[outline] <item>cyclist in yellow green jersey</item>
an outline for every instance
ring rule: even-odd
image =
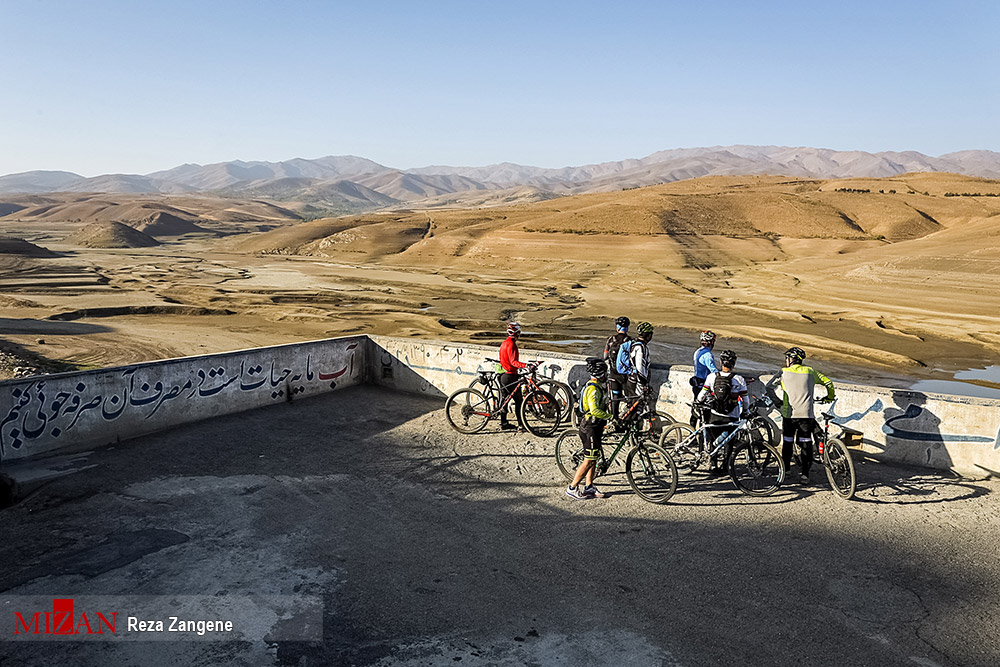
[[[814,389],[817,383],[827,387],[827,397],[820,402],[829,402],[835,399],[835,391],[833,382],[823,374],[808,366],[802,364],[806,355],[800,347],[792,347],[785,352],[786,367],[782,369],[781,386],[783,391],[782,418],[782,433],[783,437],[782,458],[787,471],[790,467],[794,441],[798,441],[800,448],[800,480],[804,485],[809,482],[808,474],[812,459],[813,434],[819,437],[822,432],[815,419],[814,404]]]
[[[577,470],[573,480],[566,493],[571,499],[580,500],[591,498],[606,498],[608,494],[599,491],[593,483],[596,463],[601,457],[603,432],[608,421],[616,419],[609,409],[606,382],[608,374],[607,366],[603,360],[595,357],[591,357],[586,360],[587,369],[591,376],[581,395],[581,408],[582,416],[579,428],[579,433],[584,447],[584,458]],[[581,490],[580,485],[585,479],[587,484]]]

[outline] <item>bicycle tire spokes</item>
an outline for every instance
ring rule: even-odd
[[[678,478],[676,465],[668,452],[657,445],[637,444],[629,453],[626,460],[626,476],[630,486],[639,497],[648,502],[660,504],[668,502],[676,490]]]
[[[765,496],[774,493],[784,480],[784,464],[776,450],[760,441],[752,439],[748,442],[740,443],[734,448],[729,460],[730,476],[733,482],[740,491],[750,496]]]
[[[823,462],[829,481],[834,492],[840,498],[847,500],[853,498],[856,488],[856,475],[850,452],[844,443],[835,437],[826,443],[823,456]]]
[[[493,415],[489,399],[477,390],[465,388],[454,392],[448,399],[445,407],[446,417],[453,428],[460,433],[469,434],[482,430]]]

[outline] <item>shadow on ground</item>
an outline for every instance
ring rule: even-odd
[[[16,536],[0,545],[0,590],[8,594],[244,594],[248,592],[320,595],[326,608],[323,644],[252,645],[167,643],[150,652],[143,644],[87,645],[5,643],[2,650],[15,664],[75,664],[496,665],[553,664],[994,665],[1000,656],[1000,631],[996,619],[998,538],[996,482],[954,479],[872,464],[861,465],[861,502],[844,503],[822,487],[787,488],[764,500],[741,496],[728,480],[688,479],[668,506],[648,505],[631,494],[620,471],[604,479],[609,500],[570,501],[552,455],[554,440],[494,433],[463,437],[447,428],[440,402],[365,387],[187,426],[93,453],[97,468],[52,482],[26,501],[0,514],[2,534]],[[108,568],[93,547],[141,531],[158,531],[130,551],[122,546]],[[88,554],[88,570],[67,567],[83,553]]]

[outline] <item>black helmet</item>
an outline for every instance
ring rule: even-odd
[[[720,361],[722,365],[730,369],[734,368],[737,360],[737,356],[735,352],[731,350],[724,350],[720,355]]]
[[[627,329],[630,325],[630,318],[623,316],[616,318],[615,324],[617,329]]]
[[[586,359],[586,367],[591,376],[598,379],[603,379],[607,376],[608,370],[603,359],[596,357],[590,357]]]
[[[641,339],[647,340],[651,338],[653,333],[653,326],[648,322],[643,321],[639,323],[636,328],[637,333]]]
[[[802,348],[798,347],[793,347],[788,349],[785,354],[786,359],[790,359],[793,363],[800,364],[806,357],[806,353]]]

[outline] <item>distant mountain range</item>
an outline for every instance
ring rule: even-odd
[[[34,171],[0,176],[0,193],[102,192],[113,193],[209,193],[222,196],[295,202],[298,210],[307,214],[349,213],[433,200],[439,205],[469,200],[487,204],[491,198],[483,195],[449,197],[455,193],[497,192],[497,200],[510,201],[510,192],[520,188],[518,197],[525,197],[524,186],[530,187],[531,197],[542,199],[569,194],[610,191],[712,175],[774,174],[808,178],[888,177],[911,172],[950,172],[987,178],[1000,178],[1000,153],[982,150],[963,151],[932,157],[914,151],[873,153],[799,147],[739,146],[662,150],[643,158],[552,169],[505,163],[476,167],[430,166],[402,171],[356,156],[330,156],[312,160],[299,158],[280,162],[255,162],[233,161],[206,165],[188,164],[146,175],[110,174],[89,178],[63,171]]]

